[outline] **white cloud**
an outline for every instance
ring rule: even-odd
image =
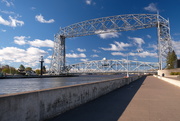
[[[9,19],[11,20],[6,20],[1,17],[3,16],[0,16],[0,24],[7,26],[14,27],[20,26],[24,25],[24,22],[23,21],[19,21],[19,20],[12,18],[14,17],[9,16]]]
[[[114,56],[126,56],[128,55],[120,52],[112,52],[111,54]]]
[[[7,7],[14,6],[13,2],[10,0],[1,0],[1,2],[5,3]]]
[[[40,56],[46,55],[48,53],[43,50],[37,48],[31,47],[26,49],[26,50],[15,47],[7,47],[5,48],[0,49],[0,61],[10,61],[24,63],[31,65],[32,67],[37,65],[38,63],[39,65],[39,60]]]
[[[149,46],[149,48],[153,48],[155,52],[158,48],[158,45],[153,44],[149,44],[148,48]]]
[[[46,58],[45,60],[44,58],[44,62],[48,64],[52,63],[51,62],[51,60]]]
[[[87,0],[85,1],[87,5],[91,5],[92,1],[93,0]]]
[[[153,38],[149,35],[146,36],[150,39]]]
[[[87,50],[85,49],[77,48],[77,51],[81,52],[85,52]]]
[[[144,52],[136,53],[132,53],[132,52],[127,55],[134,56],[138,56],[144,58],[149,57],[153,57],[157,58],[158,57],[157,53],[151,53],[147,51],[142,51]]]
[[[35,47],[52,47],[53,49],[54,45],[54,42],[52,40],[46,39],[44,40],[36,39],[33,41],[31,41],[27,40],[31,37],[19,36],[15,36],[14,38],[14,42],[19,45],[23,45],[28,44]]]
[[[122,35],[115,30],[111,29],[108,30],[104,31],[105,30],[101,30],[95,31],[95,34],[99,34],[99,37],[103,39],[113,38],[117,38],[120,36],[118,35]]]
[[[96,5],[96,2],[94,2],[91,0],[85,0],[85,3],[88,5]]]
[[[179,50],[180,45],[180,41],[172,41],[173,46],[174,50],[175,51],[177,56],[180,57],[180,48]]]
[[[144,10],[146,10],[150,12],[155,12],[159,11],[158,8],[157,8],[155,3],[151,3],[146,7],[144,7]]]
[[[144,40],[142,38],[134,37],[129,37],[127,38],[133,40],[135,45],[136,45],[141,49],[143,48],[141,47],[143,43],[144,44],[145,44]]]
[[[95,49],[93,49],[91,50],[95,53],[99,53],[101,52]]]
[[[39,47],[54,47],[54,42],[51,40],[46,39],[46,40],[35,39],[34,41],[28,41],[28,44],[32,45],[30,46]]]
[[[130,56],[138,56],[143,58],[148,57],[156,57],[157,58],[158,57],[157,53],[152,53],[145,51],[138,53],[133,53],[131,52],[127,54],[128,53],[114,52],[110,53],[114,56],[122,56],[126,57],[127,55]]]
[[[96,54],[92,55],[90,56],[92,57],[100,57]]]
[[[15,36],[14,38],[14,42],[19,45],[23,45],[27,44],[27,40],[28,41],[27,39],[31,38],[30,37],[20,36]]]
[[[32,47],[31,47],[27,49],[27,53],[30,55],[43,55],[48,53],[46,52],[45,51],[38,48]]]
[[[52,49],[48,49],[48,51],[52,51]]]
[[[0,10],[1,13],[8,14],[16,14],[14,12],[10,11],[8,11]]]
[[[44,18],[41,14],[40,15],[36,15],[35,18],[36,20],[42,23],[53,23],[54,21],[54,19],[46,20]]]
[[[71,53],[65,55],[67,56],[65,57],[70,58],[85,58],[87,56],[83,53],[78,54],[74,53],[70,54]]]
[[[120,42],[115,41],[114,43],[116,44],[110,44],[111,48],[100,48],[106,51],[108,50],[111,51],[121,51],[126,50],[123,48],[133,46],[131,44]]]
[[[90,59],[79,59],[84,62],[85,62],[89,60]]]

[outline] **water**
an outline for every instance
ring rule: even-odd
[[[119,78],[123,77],[125,75],[83,75],[85,76],[73,77],[66,77],[48,78],[35,78],[11,79],[0,79],[0,95],[16,93],[21,92],[31,91],[45,89],[57,87],[60,87],[64,86],[80,84],[93,82],[98,81],[106,80],[110,79]]]

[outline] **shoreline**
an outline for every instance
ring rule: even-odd
[[[44,75],[42,76],[12,76],[0,77],[0,79],[12,79],[25,78],[48,78],[61,77],[76,77],[80,75]]]

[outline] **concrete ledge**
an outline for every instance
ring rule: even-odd
[[[114,90],[132,82],[136,80],[141,77],[135,76],[134,77],[126,78],[122,78],[110,80],[102,81],[76,85],[57,88],[48,89],[28,92],[9,95],[6,95],[0,96],[0,121],[10,121],[14,120],[19,121],[40,121],[48,119],[53,117],[64,112],[94,99],[106,94]]]
[[[167,78],[160,76],[154,75],[154,77],[156,77],[162,80],[174,85],[180,87],[180,80],[178,80]]]

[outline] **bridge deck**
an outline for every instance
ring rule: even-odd
[[[148,76],[140,79],[133,83],[129,85],[123,87],[106,95],[72,110],[60,115],[56,118],[49,120],[52,121],[106,121],[161,121],[179,121],[180,119],[179,113],[180,111],[180,104],[179,106],[180,98],[180,88],[163,81],[152,76]]]

